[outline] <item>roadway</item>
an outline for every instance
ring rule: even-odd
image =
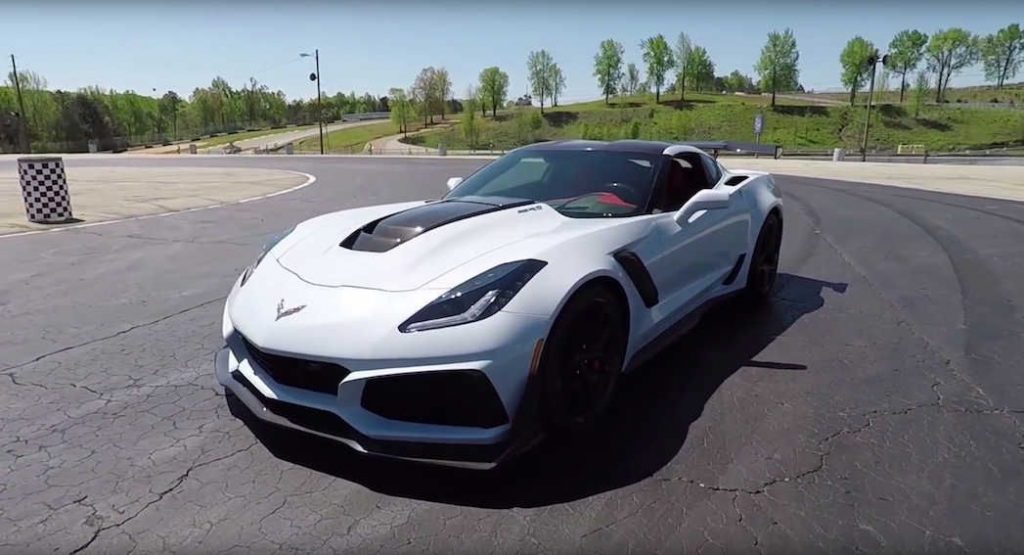
[[[296,130],[282,129],[268,129],[267,134],[247,139],[239,140],[233,143],[244,152],[259,150],[275,149],[288,143],[293,143],[308,138],[317,137],[320,131],[318,126],[314,125],[312,127],[306,126]],[[171,145],[154,147],[149,149],[139,149],[132,152],[134,154],[167,154],[188,152],[189,142],[182,142]],[[343,129],[380,123],[386,120],[375,119],[374,120],[356,121],[350,122],[340,121],[324,125],[324,134]],[[223,144],[207,147],[201,145],[202,141],[192,141],[200,145],[199,151],[205,153],[210,152],[221,153],[227,144]]]
[[[331,209],[443,195],[445,178],[471,172],[482,160],[213,156],[189,158],[67,158],[68,165],[254,166],[303,171],[319,177],[315,185],[269,199],[151,219],[0,239],[0,527],[0,552],[263,551],[660,551],[1016,551],[1024,544],[1019,501],[1024,498],[1024,279],[1024,203],[810,178],[779,177],[787,201],[781,278],[773,306],[759,312],[718,311],[636,374],[625,379],[600,434],[541,448],[506,473],[489,475],[362,458],[330,442],[284,434],[232,414],[212,375],[224,294],[269,234]],[[14,162],[0,160],[0,171],[11,171]]]

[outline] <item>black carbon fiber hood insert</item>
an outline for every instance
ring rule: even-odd
[[[420,235],[444,225],[465,219],[501,210],[535,203],[531,200],[500,197],[463,197],[457,199],[443,200],[429,203],[389,215],[369,223],[352,233],[341,242],[340,246],[354,251],[373,252],[385,252]]]

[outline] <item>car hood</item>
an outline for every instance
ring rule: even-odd
[[[281,265],[308,283],[329,287],[356,287],[392,291],[407,291],[421,288],[450,271],[480,256],[524,240],[543,237],[543,245],[551,245],[583,224],[594,225],[594,220],[576,220],[563,216],[545,204],[509,199],[488,200],[487,202],[447,201],[393,205],[332,213],[303,224],[293,232],[295,236],[276,257]]]

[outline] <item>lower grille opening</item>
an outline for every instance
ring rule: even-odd
[[[291,357],[269,353],[261,350],[242,336],[247,351],[252,359],[276,382],[280,384],[301,389],[333,395],[337,395],[339,383],[349,374],[349,370],[337,364]]]
[[[496,427],[508,423],[508,417],[501,401],[489,380],[483,373],[475,370],[453,370],[451,371],[425,372],[368,379],[364,387],[361,403],[363,408],[385,418],[402,421],[428,424],[486,428]]]
[[[332,412],[298,405],[266,397],[237,370],[231,373],[231,377],[248,391],[269,411],[303,428],[335,437],[353,440],[369,451],[375,453],[400,457],[478,462],[489,462],[497,460],[504,453],[507,446],[504,442],[488,444],[453,444],[375,440],[361,434],[340,417]]]
[[[231,373],[232,378],[244,387],[251,393],[271,412],[286,419],[299,426],[322,433],[343,438],[352,438],[355,434],[353,429],[343,420],[332,412],[298,405],[266,397],[248,380],[240,372],[236,371]]]

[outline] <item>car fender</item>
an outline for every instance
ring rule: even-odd
[[[553,260],[526,285],[523,291],[506,306],[505,310],[515,313],[539,315],[546,317],[549,323],[547,333],[549,333],[554,322],[570,299],[581,289],[591,283],[600,280],[610,280],[617,284],[623,294],[629,316],[628,326],[630,339],[627,348],[627,358],[636,348],[633,331],[643,326],[649,319],[646,308],[636,288],[622,267],[610,253],[592,260],[578,261],[571,257]]]
[[[760,172],[733,172],[734,174],[745,175],[750,177],[738,186],[743,193],[743,197],[749,208],[751,220],[749,243],[751,250],[756,243],[759,232],[768,214],[775,208],[782,217],[782,195],[771,174]]]

